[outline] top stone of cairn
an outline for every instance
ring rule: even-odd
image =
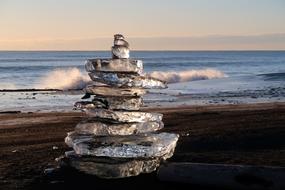
[[[91,59],[87,60],[85,67],[87,72],[101,71],[102,72],[114,72],[131,73],[135,73],[142,74],[143,72],[143,64],[141,60],[139,60],[129,59],[129,44],[125,39],[123,35],[119,34],[115,34],[114,37],[114,44],[111,49],[112,49],[112,59]]]
[[[112,48],[112,55],[113,59],[128,59],[129,57],[129,45],[127,41],[125,41],[125,39],[123,35],[119,34],[115,34],[114,37],[114,46]]]

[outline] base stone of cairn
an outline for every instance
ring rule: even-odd
[[[150,173],[156,170],[159,166],[161,161],[168,159],[173,155],[179,136],[171,133],[159,132],[164,126],[162,120],[163,114],[157,113],[143,112],[139,110],[143,103],[142,96],[146,93],[146,89],[157,88],[167,88],[166,83],[155,78],[144,76],[143,71],[143,62],[140,60],[129,59],[129,44],[125,40],[123,35],[117,34],[114,37],[114,45],[112,48],[112,59],[91,59],[87,61],[85,67],[90,77],[94,81],[94,85],[88,85],[85,89],[85,98],[93,97],[92,101],[81,101],[75,103],[74,108],[84,111],[88,117],[76,125],[74,132],[68,132],[65,143],[74,150],[66,152],[64,157],[61,161],[61,165],[70,166],[85,173],[95,175],[102,178],[121,178],[139,175],[141,173]]]
[[[123,158],[101,157],[81,156],[72,151],[66,153],[65,158],[62,159],[63,163],[85,173],[98,176],[99,177],[109,179],[116,178],[120,178],[138,175],[142,173],[150,173],[154,171],[159,167],[160,163],[160,158]]]

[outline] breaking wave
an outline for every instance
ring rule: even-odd
[[[191,81],[200,80],[205,80],[218,78],[222,78],[227,77],[227,75],[220,71],[215,69],[203,69],[199,70],[191,70],[176,72],[167,72],[155,71],[150,73],[149,75],[152,77],[157,78],[161,80],[167,81],[169,83],[175,83]]]
[[[283,72],[279,72],[281,73],[268,73],[256,75],[259,76],[263,77],[265,81],[284,81],[285,79],[285,73]]]
[[[40,89],[44,88],[49,89],[59,89],[63,90],[76,89],[83,89],[90,80],[88,75],[86,73],[82,73],[78,68],[71,68],[67,69],[57,69],[48,73],[47,75],[40,80],[40,84],[35,87]]]
[[[83,89],[87,84],[91,82],[89,76],[85,72],[81,72],[78,68],[71,68],[67,69],[57,69],[48,73],[47,75],[40,80],[40,84],[34,88],[45,89],[43,88],[50,89],[58,89],[62,90],[77,89]],[[148,74],[147,75],[158,79],[166,81],[169,83],[187,82],[188,81],[203,80],[227,77],[223,72],[213,69],[202,69],[200,70],[190,70],[178,72],[169,72],[155,71]]]

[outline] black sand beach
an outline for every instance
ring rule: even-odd
[[[285,144],[284,140],[285,134],[285,103],[267,103],[262,104],[223,105],[209,106],[176,107],[170,108],[154,108],[146,110],[160,112],[164,114],[164,118],[165,126],[164,131],[169,131],[180,134],[180,138],[174,156],[167,162],[189,162],[212,163],[279,166],[285,166]],[[53,168],[57,166],[56,158],[62,155],[69,149],[64,143],[64,138],[68,131],[72,131],[74,127],[84,116],[82,113],[75,112],[65,113],[49,112],[51,113],[14,113],[0,114],[0,185],[1,189],[41,189],[45,188],[49,189],[59,187],[92,186],[97,189],[106,188],[117,188],[121,187],[128,188],[147,187],[176,187],[183,184],[177,184],[158,181],[155,173],[142,175],[135,177],[119,180],[104,180],[77,172],[71,169],[65,169],[57,170],[50,174],[45,174],[44,170],[48,168]],[[193,185],[194,189],[199,187]]]

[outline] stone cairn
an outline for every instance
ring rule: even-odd
[[[143,64],[141,60],[137,60],[129,59],[129,45],[123,35],[117,34],[114,37],[114,45],[112,48],[112,59],[93,59],[87,60],[85,67],[93,83],[85,88],[86,95],[82,98],[90,98],[92,94],[94,96],[92,101],[83,101],[74,103],[75,108],[84,111],[87,115],[86,119],[77,124],[74,131],[68,133],[65,142],[68,146],[73,148],[73,151],[66,152],[61,164],[70,166],[80,171],[103,178],[120,178],[139,175],[141,173],[149,173],[155,171],[159,166],[161,161],[165,160],[173,155],[179,135],[164,132],[158,133],[157,131],[163,128],[162,114],[139,111],[143,102],[142,97],[146,92],[146,89],[156,88],[154,89],[167,88],[165,82],[147,76],[143,74]]]

